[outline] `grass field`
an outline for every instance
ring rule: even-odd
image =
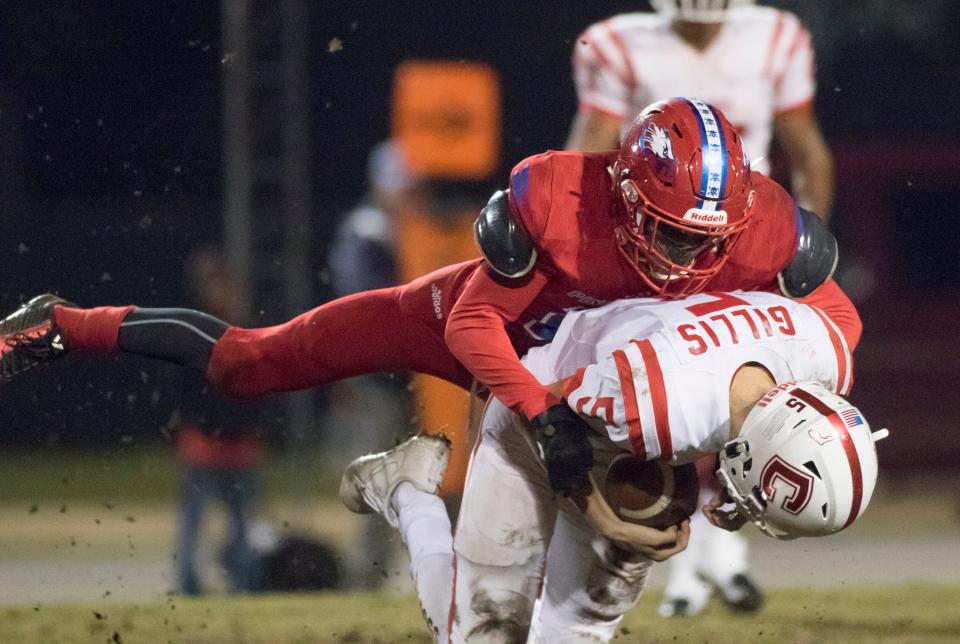
[[[199,599],[168,598],[164,601],[139,606],[109,603],[97,605],[43,605],[0,609],[0,642],[102,642],[274,644],[320,642],[429,642],[414,598],[380,594],[310,595]],[[918,585],[886,588],[849,588],[825,591],[779,591],[771,594],[766,608],[758,615],[747,617],[731,615],[721,607],[713,607],[697,619],[678,621],[654,617],[655,597],[649,596],[626,618],[615,639],[624,642],[687,642],[894,643],[914,644],[960,642],[960,588]]]
[[[154,445],[149,447],[127,446],[108,452],[85,452],[65,449],[27,450],[0,452],[0,471],[5,475],[0,489],[3,502],[47,502],[88,500],[92,501],[127,502],[169,501],[177,496],[180,468],[173,446]],[[291,492],[311,495],[335,493],[343,464],[317,453],[297,454],[295,458],[272,454],[260,469],[265,498],[287,497]]]
[[[0,454],[0,643],[137,642],[152,643],[429,642],[415,598],[395,592],[363,594],[188,598],[165,597],[173,538],[178,469],[171,449],[132,448],[106,454],[47,451]],[[756,569],[769,591],[767,607],[758,616],[736,617],[715,605],[696,620],[666,621],[655,616],[661,588],[656,586],[626,619],[616,639],[621,642],[683,642],[896,643],[960,642],[960,587],[957,500],[960,496],[956,476],[914,477],[884,480],[866,516],[849,530],[820,544],[812,541],[776,543],[760,538],[752,539]],[[271,460],[264,469],[264,511],[281,528],[322,536],[346,549],[357,539],[358,523],[334,497],[340,466],[306,453],[295,461]],[[401,582],[406,576],[405,561],[397,561],[394,573]],[[222,525],[215,512],[208,528],[218,534]]]

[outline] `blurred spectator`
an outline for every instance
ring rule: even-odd
[[[833,168],[830,154],[812,110],[815,92],[814,57],[810,34],[794,14],[777,9],[751,6],[752,0],[651,0],[656,12],[623,14],[590,26],[577,40],[572,61],[580,106],[566,144],[569,149],[604,150],[619,147],[620,132],[649,103],[674,96],[690,95],[718,106],[737,127],[754,169],[768,173],[770,140],[775,137],[789,164],[793,191],[798,203],[827,219],[833,200]],[[762,605],[762,595],[748,572],[747,543],[741,536],[713,527],[697,512],[688,550],[671,559],[671,575],[659,613],[664,616],[693,615],[703,610],[714,587],[733,609],[743,611],[757,610]],[[716,468],[712,460],[701,464],[705,502],[717,484],[712,474]]]
[[[388,140],[377,145],[370,154],[367,168],[368,192],[357,206],[344,216],[329,256],[329,267],[334,296],[338,297],[358,292],[392,286],[399,283],[395,242],[395,218],[400,211],[419,199],[422,187],[406,169],[399,146]],[[331,408],[325,429],[328,442],[347,460],[359,454],[378,451],[392,446],[397,438],[406,434],[411,426],[412,404],[405,373],[357,377],[331,386]],[[385,523],[374,517],[365,520],[364,535],[353,558],[349,583],[370,589],[380,586],[386,578],[387,564],[392,557],[391,531]]]
[[[197,562],[203,518],[207,503],[212,497],[224,503],[228,518],[227,537],[222,553],[222,565],[227,575],[230,592],[247,592],[257,589],[259,573],[258,556],[249,543],[249,529],[258,487],[257,470],[266,449],[256,424],[260,403],[240,403],[222,398],[210,389],[201,373],[177,369],[180,391],[176,438],[177,452],[183,466],[176,549],[176,577],[178,591],[186,596],[203,593]],[[185,272],[191,301],[199,307],[220,318],[235,324],[243,323],[246,298],[240,285],[233,279],[223,256],[215,248],[198,250],[187,259]]]

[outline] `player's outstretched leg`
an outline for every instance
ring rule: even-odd
[[[308,388],[348,377],[383,371],[417,371],[469,388],[473,376],[451,355],[444,341],[444,318],[436,315],[430,289],[440,283],[446,291],[448,282],[471,268],[470,264],[431,274],[404,286],[361,293],[331,301],[278,326],[259,328],[238,328],[204,313],[190,309],[121,307],[77,308],[53,296],[39,296],[0,323],[0,377],[7,380],[45,360],[73,351],[100,353],[125,352],[199,369],[220,393],[230,397],[247,398]]]
[[[394,527],[399,530],[410,557],[410,570],[428,627],[437,642],[445,641],[453,578],[453,557],[451,524],[444,505],[437,493],[449,460],[450,443],[444,436],[419,434],[390,450],[358,458],[347,467],[341,480],[340,497],[346,507],[356,513],[379,513]]]
[[[159,359],[206,371],[215,345],[219,339],[230,327],[224,322],[202,312],[186,309],[139,308],[130,306],[81,309],[53,295],[45,294],[32,299],[0,323],[0,378],[7,381],[42,362],[52,360],[72,351],[87,351],[105,353],[122,351]]]
[[[0,322],[0,379],[8,381],[18,374],[28,370],[40,363],[58,358],[66,352],[66,346],[62,333],[55,323],[53,316],[54,307],[59,304],[65,304],[65,300],[50,294],[35,297]]]

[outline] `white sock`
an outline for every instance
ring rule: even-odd
[[[738,533],[726,531],[709,524],[706,527],[707,546],[700,554],[698,561],[698,571],[719,586],[726,586],[730,584],[734,576],[738,574],[746,574],[748,570],[748,548],[746,540]]]
[[[443,501],[436,495],[421,491],[408,482],[403,482],[397,488],[391,501],[398,518],[398,528],[410,558],[410,570],[424,615],[436,641],[446,643],[447,627],[453,584],[453,542],[451,524]]]
[[[690,546],[694,546],[694,535],[696,535],[696,571],[716,585],[724,587],[730,584],[734,575],[748,572],[748,549],[746,541],[739,532],[731,532],[710,524],[699,510],[695,514],[691,523],[691,539]],[[701,490],[700,501],[701,507],[712,498],[714,491],[710,486]]]

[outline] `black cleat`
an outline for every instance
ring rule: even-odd
[[[725,602],[732,611],[743,613],[750,613],[758,611],[764,604],[764,595],[749,576],[741,573],[734,576],[728,586],[720,589]]]
[[[53,324],[53,307],[60,304],[70,305],[65,300],[50,294],[35,297],[0,322],[0,381],[9,381],[18,374],[28,370],[39,363],[62,356],[67,350],[61,331]]]

